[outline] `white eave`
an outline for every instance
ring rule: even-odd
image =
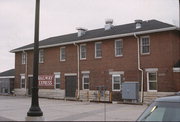
[[[59,46],[63,45],[67,45],[76,43],[80,43],[93,41],[102,40],[116,38],[122,37],[133,36],[134,34],[135,33],[137,35],[152,33],[159,32],[167,31],[176,30],[180,30],[176,27],[170,27],[166,28],[158,29],[143,31],[137,32],[128,33],[124,34],[120,34],[107,36],[94,38],[87,39],[74,41],[62,43],[52,44],[43,46],[39,46],[39,48],[47,48]],[[12,53],[21,52],[19,51],[24,51],[33,50],[33,47],[29,48],[19,49],[17,51],[16,49],[14,50],[9,51]]]

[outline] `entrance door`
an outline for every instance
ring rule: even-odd
[[[32,89],[33,77],[28,77],[28,95],[32,95]]]
[[[75,76],[66,76],[65,79],[65,96],[68,97],[75,97],[76,89],[76,83],[77,77]]]

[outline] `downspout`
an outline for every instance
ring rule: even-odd
[[[77,71],[78,79],[77,77],[78,83],[78,90],[77,99],[79,99],[80,95],[80,69],[79,56],[79,45],[75,43],[74,44],[77,48]]]
[[[27,85],[28,83],[27,84],[28,80],[28,76],[27,69],[28,69],[27,64],[28,66],[27,61],[27,51],[26,53],[23,49],[23,53],[25,53],[25,60],[26,58],[25,63],[25,85],[26,93],[24,94],[28,95]]]
[[[143,79],[143,75],[144,73],[142,68],[141,70],[140,57],[140,51],[139,40],[140,42],[138,35],[137,37],[136,33],[134,33],[134,37],[137,39],[138,53],[137,51],[138,55],[138,69],[141,73],[141,95],[140,102],[143,103],[143,86],[144,82]]]

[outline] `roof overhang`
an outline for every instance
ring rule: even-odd
[[[59,46],[64,45],[74,44],[87,42],[101,40],[110,39],[124,37],[130,36],[134,36],[134,34],[139,35],[151,33],[153,33],[167,31],[176,30],[180,30],[176,27],[169,27],[165,28],[151,30],[143,31],[129,33],[123,34],[119,34],[107,36],[94,38],[87,39],[74,41],[62,43],[52,44],[43,46],[39,46],[39,48],[47,48]],[[24,51],[27,51],[35,49],[32,47],[28,48],[11,50],[10,52],[13,53]]]

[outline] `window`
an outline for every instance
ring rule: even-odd
[[[116,57],[124,55],[123,54],[123,40],[115,40],[115,55]]]
[[[25,88],[25,75],[23,74],[21,74],[21,79],[20,88]]]
[[[150,52],[150,41],[149,36],[144,36],[146,37],[141,37],[141,54],[149,54]]]
[[[112,90],[115,91],[120,91],[121,89],[121,75],[112,75]]]
[[[82,77],[83,85],[83,89],[89,89],[89,74],[83,74],[83,79]]]
[[[101,58],[102,56],[102,43],[100,42],[96,42],[95,45],[95,58]]]
[[[22,54],[22,64],[26,64],[26,55],[27,55],[24,51]]]
[[[39,63],[44,63],[44,50],[39,50]]]
[[[80,59],[83,60],[81,59],[86,59],[86,44],[82,44],[81,46],[80,44]]]
[[[54,82],[55,80],[55,89],[60,89],[60,74],[61,73],[57,72],[53,74],[55,74]]]
[[[147,80],[148,84],[147,82],[148,87],[148,91],[157,91],[157,72],[147,72]]]
[[[66,56],[65,51],[65,47],[61,47],[60,50],[60,61],[65,61]]]

